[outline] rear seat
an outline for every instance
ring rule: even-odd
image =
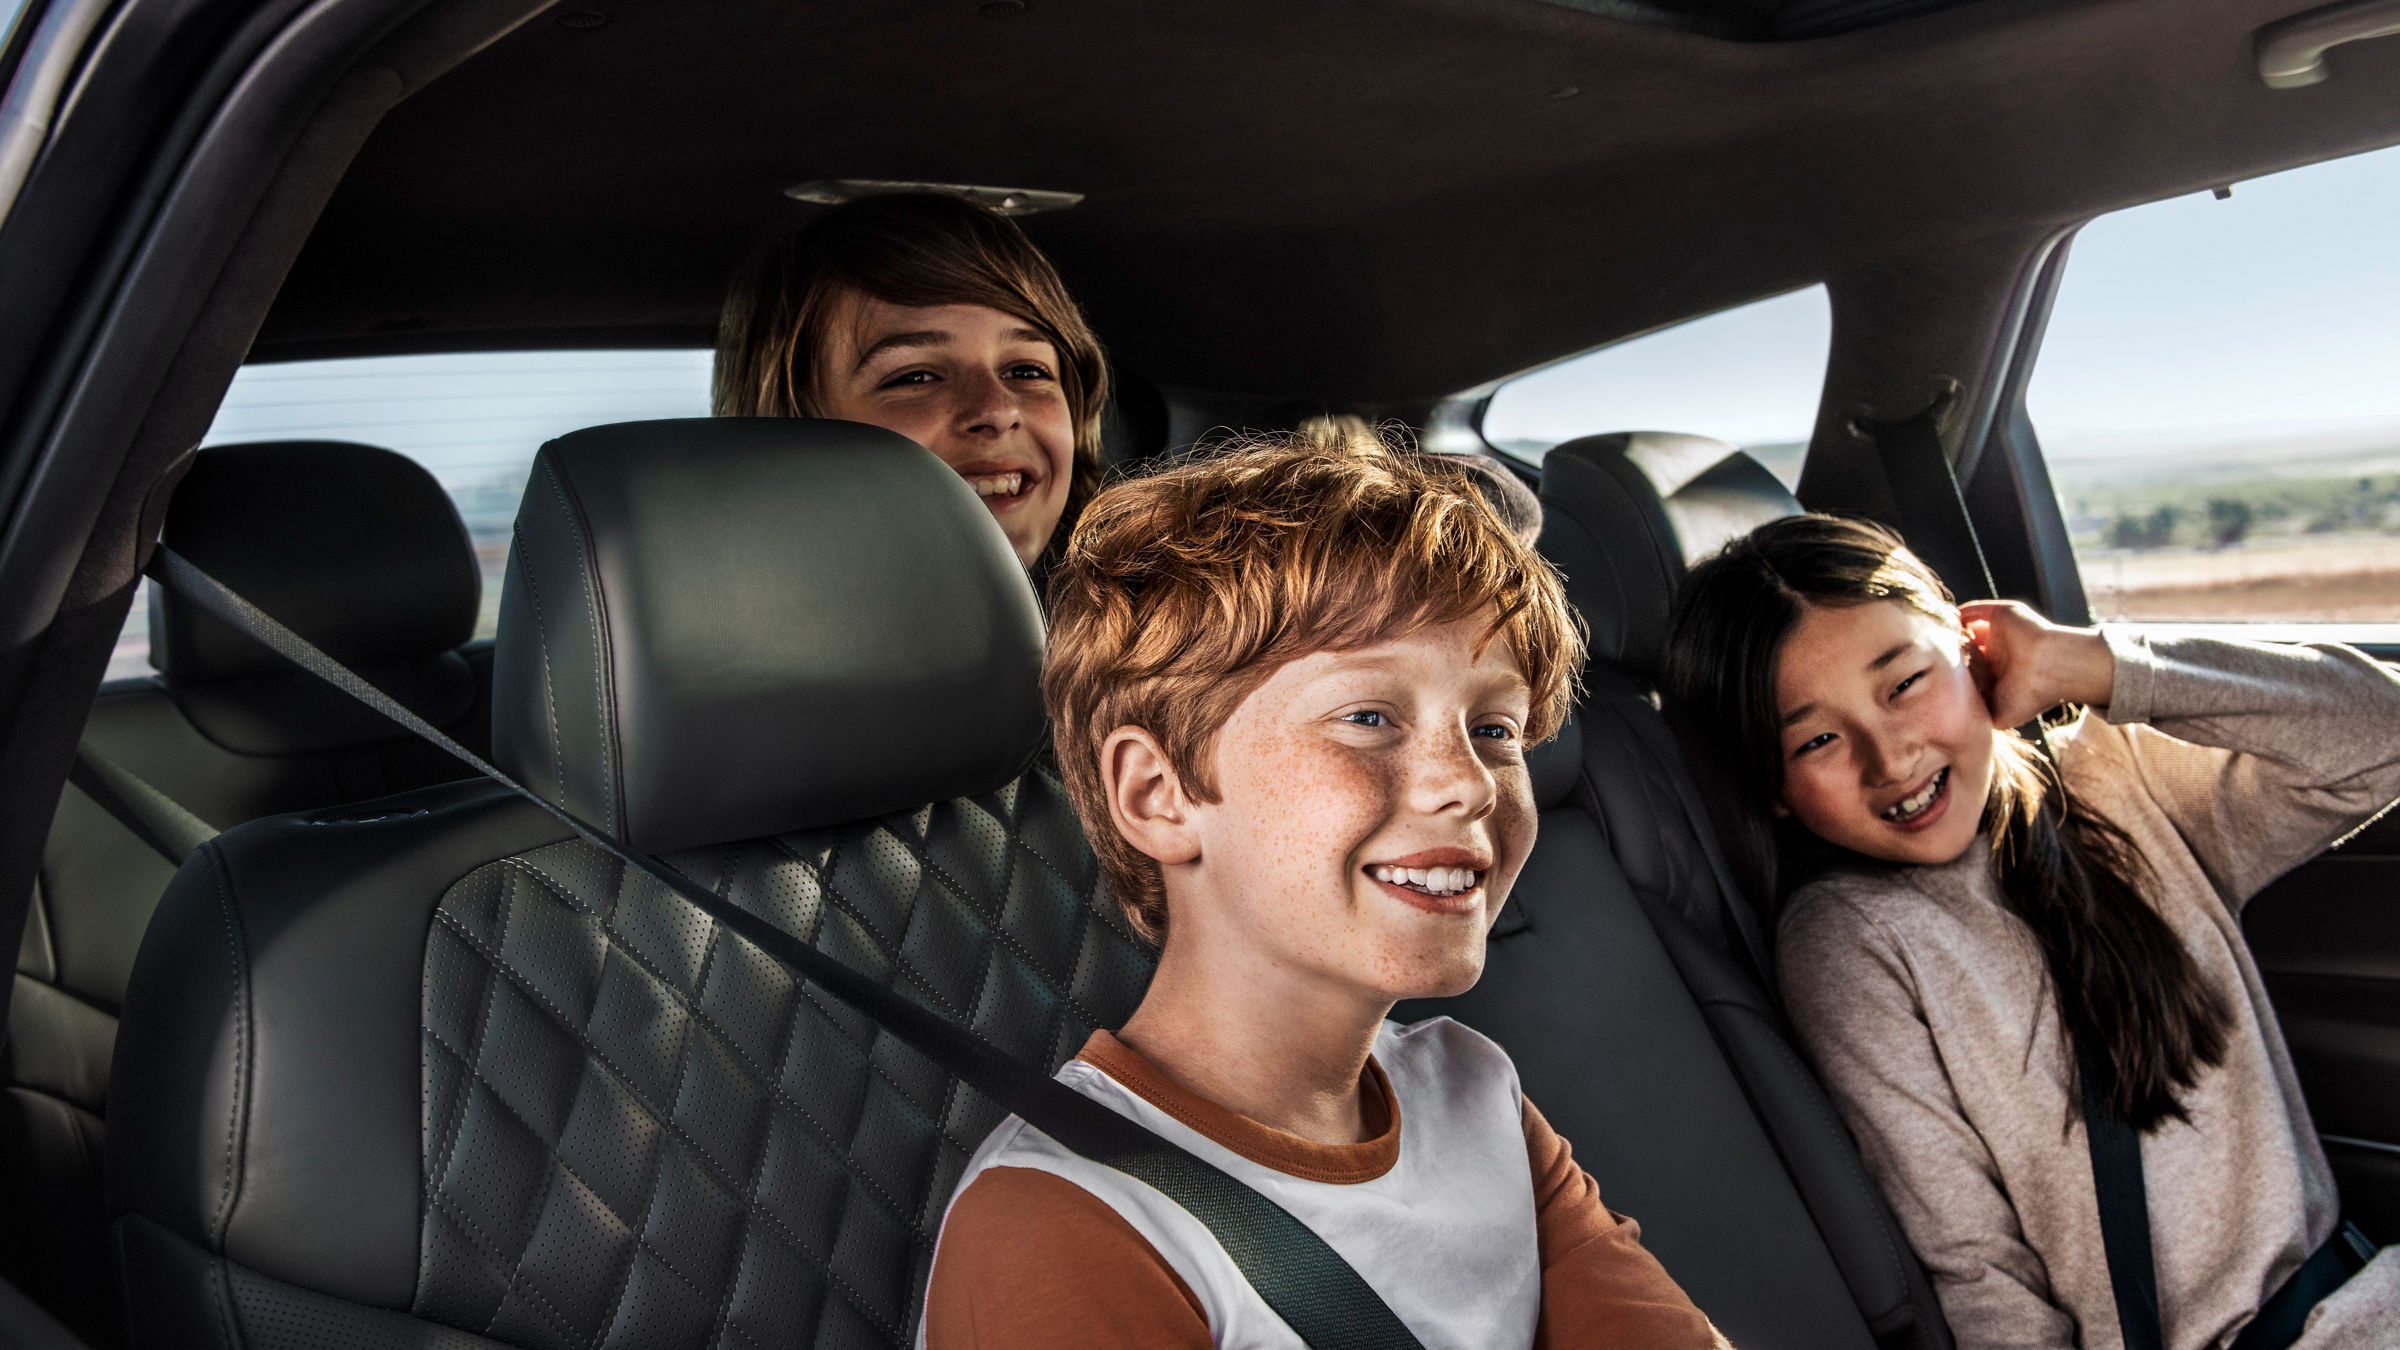
[[[1930,1285],[1814,1077],[1794,1050],[1775,999],[1763,926],[1718,845],[1706,806],[1655,698],[1654,680],[1674,597],[1687,565],[1756,525],[1802,509],[1779,480],[1726,443],[1667,433],[1621,433],[1562,444],[1544,460],[1542,550],[1565,572],[1570,596],[1591,627],[1592,654],[1566,765],[1547,764],[1541,841],[1494,943],[1483,983],[1447,1008],[1510,1048],[1532,1095],[1584,1155],[1612,1204],[1643,1220],[1646,1240],[1737,1344],[1834,1344],[1854,1341],[1857,1318],[1882,1346],[1940,1350],[1951,1342]]]
[[[395,452],[352,444],[295,442],[219,447],[200,452],[165,521],[164,540],[378,680],[472,745],[488,743],[489,643],[469,643],[481,601],[477,561],[450,500],[424,469]],[[7,1277],[44,1301],[91,1340],[115,1340],[102,1240],[102,1136],[117,1015],[144,928],[176,868],[81,789],[66,787],[53,820],[17,966],[0,1119],[0,1215]],[[207,822],[223,829],[266,815],[366,800],[463,776],[456,763],[153,586],[149,618],[156,675],[104,685],[87,720],[85,742]]]
[[[377,1333],[393,1344],[530,1344],[593,1338],[612,1326],[803,1337],[817,1344],[905,1344],[947,1186],[995,1112],[847,1011],[820,1004],[651,885],[629,881],[503,793],[463,784],[343,813],[314,812],[251,825],[187,866],[147,945],[129,1019],[116,1200],[119,1254],[161,1344],[196,1343],[229,1298],[240,1329],[210,1343],[300,1346]],[[1913,1266],[1881,1216],[1833,1117],[1793,1120],[1811,1080],[1762,1074],[1745,1019],[1775,1031],[1748,922],[1713,867],[1670,743],[1610,627],[1671,591],[1679,560],[1656,592],[1606,550],[1575,552],[1572,531],[1612,526],[1580,486],[1586,466],[1640,500],[1607,446],[1560,450],[1547,488],[1552,546],[1599,634],[1600,661],[1575,725],[1534,764],[1544,835],[1495,934],[1485,982],[1445,1008],[1497,1035],[1611,1200],[1738,1345],[1801,1347],[1946,1344]],[[975,1027],[1009,1052],[1053,1064],[1132,1008],[1148,966],[1117,923],[1047,768],[991,793],[681,856],[697,876]],[[590,812],[659,811],[673,796],[595,749],[661,710],[563,696],[565,767],[520,753],[515,767]],[[680,549],[648,559],[633,529],[595,528],[587,543],[545,523],[548,574],[682,575]],[[618,436],[691,440],[652,462],[698,466],[705,443],[867,434],[754,423],[618,429]],[[603,642],[573,605],[519,633],[587,669]],[[605,646],[645,662],[708,664],[703,654],[645,647],[637,616],[607,608]],[[849,544],[732,593],[834,588]],[[917,605],[956,606],[942,596],[858,605],[838,622],[896,639]],[[1615,448],[1666,503],[1697,506],[1715,475],[1660,476]],[[844,526],[906,539],[930,526],[914,514]],[[766,505],[803,516],[825,491],[812,485]],[[1814,1182],[1827,1159],[1854,1169],[1848,1191]],[[618,516],[660,494],[603,488]],[[1756,495],[1717,525],[1728,534],[1761,517]],[[1701,536],[1689,521],[1650,540],[1681,549]],[[232,968],[180,957],[231,945]],[[814,775],[844,772],[844,757],[808,756]],[[758,494],[748,476],[718,512]],[[693,538],[692,513],[658,525]],[[744,777],[701,775],[712,794]]]

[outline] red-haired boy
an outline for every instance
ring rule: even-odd
[[[1508,530],[1463,476],[1418,456],[1297,440],[1224,454],[1110,488],[1092,503],[1053,578],[1046,692],[1067,787],[1127,918],[1163,949],[1149,993],[1121,1031],[1096,1033],[1059,1079],[1212,1162],[1290,1210],[1344,1257],[1427,1348],[1553,1345],[1709,1348],[1723,1344],[1524,1096],[1500,1047],[1447,1018],[1403,1028],[1385,1020],[1396,1000],[1461,993],[1481,975],[1485,936],[1534,840],[1536,824],[1524,754],[1563,721],[1582,645],[1555,573]],[[1080,1346],[1298,1346],[1201,1222],[1140,1182],[1075,1155],[1012,1117],[978,1149],[949,1208],[929,1284],[923,1335],[934,1350]]]

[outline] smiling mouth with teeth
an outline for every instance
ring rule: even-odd
[[[1011,499],[1021,495],[1026,485],[1027,474],[1020,471],[1010,473],[975,475],[966,476],[966,480],[973,488],[980,499]]]
[[[1467,893],[1481,884],[1481,874],[1478,870],[1456,867],[1409,868],[1383,865],[1377,865],[1367,869],[1373,879],[1436,897],[1449,897]]]
[[[1946,766],[1935,774],[1922,789],[1881,812],[1883,819],[1903,824],[1921,815],[1939,798],[1951,772],[1950,768]]]

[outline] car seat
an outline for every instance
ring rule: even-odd
[[[1543,461],[1541,550],[1563,571],[1569,595],[1590,628],[1591,654],[1575,716],[1574,763],[1551,770],[1568,783],[1543,819],[1540,845],[1516,891],[1523,916],[1495,936],[1485,980],[1449,1009],[1510,1047],[1532,1094],[1569,1138],[1617,1141],[1645,1135],[1620,1187],[1596,1168],[1610,1202],[1645,1220],[1645,1239],[1738,1344],[1829,1344],[1810,1328],[1842,1320],[1818,1305],[1838,1289],[1881,1345],[1940,1350],[1951,1342],[1935,1294],[1812,1072],[1797,1053],[1774,996],[1767,926],[1747,897],[1755,878],[1727,859],[1696,771],[1660,709],[1655,681],[1676,594],[1688,566],[1758,525],[1802,510],[1782,483],[1742,451],[1705,437],[1645,432],[1588,437],[1555,447]],[[1664,1096],[1701,1092],[1726,1101],[1724,1118],[1691,1125],[1621,1095],[1624,1081]],[[1756,1195],[1753,1217],[1675,1202],[1676,1189],[1733,1188]],[[1598,1046],[1646,1066],[1650,1076],[1592,1074]],[[1841,1274],[1833,1283],[1802,1275],[1822,1256]],[[1736,1320],[1770,1298],[1754,1333]]]
[[[160,903],[127,999],[109,1144],[112,1230],[135,1345],[904,1345],[943,1210],[964,1161],[1000,1113],[895,1041],[502,788],[478,781],[252,823],[200,849]],[[902,437],[856,424],[727,419],[596,428],[545,447],[521,510],[504,593],[495,680],[495,759],[543,794],[1030,1062],[1054,1064],[1130,1012],[1149,979],[1149,956],[1110,906],[1054,771],[1038,760],[1041,622],[1030,588],[988,514],[956,475]]]
[[[199,452],[163,524],[166,542],[247,591],[433,718],[479,745],[488,740],[489,646],[471,643],[481,589],[474,554],[451,502],[426,470],[392,451],[340,442],[225,446]],[[5,1233],[5,1273],[94,1341],[115,1339],[103,1238],[102,1152],[117,1015],[145,926],[176,867],[82,786],[68,785],[55,812],[27,921],[12,999],[0,1135],[0,1231]],[[216,827],[307,807],[359,801],[466,775],[462,766],[282,663],[266,650],[153,586],[149,616],[154,677],[110,682],[98,694],[84,728],[85,757],[97,755]]]

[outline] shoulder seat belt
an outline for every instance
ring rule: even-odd
[[[1915,529],[1909,536],[1910,547],[1963,599],[1997,598],[1997,589],[1954,470],[1941,439],[1938,416],[1951,400],[1946,396],[1935,400],[1913,418],[1889,423],[1862,421],[1853,424],[1874,443],[1895,507]],[[1981,590],[1972,596],[1965,592],[1978,584]]]
[[[68,779],[118,822],[172,865],[179,866],[192,851],[220,832],[174,799],[104,753],[87,735],[78,744]]]
[[[2082,1106],[2106,1259],[2125,1350],[2164,1350],[2139,1135],[2091,1092],[2084,1091]],[[1997,597],[1997,589],[1952,464],[1941,441],[1937,417],[1947,400],[1938,399],[1914,417],[1897,423],[1858,422],[1876,446],[1895,504],[1925,537],[1910,544],[1953,587],[1980,585],[1979,597]],[[2023,730],[2047,760],[2051,751],[2039,722]],[[2079,1046],[2079,1080],[2086,1085],[2098,1079],[2089,1067],[2090,1050]]]
[[[2088,1066],[2098,1051],[2079,1049],[2082,1107],[2106,1257],[2124,1350],[2164,1350],[2163,1328],[2157,1289],[2139,1134],[2089,1089],[2097,1077]]]
[[[178,554],[159,544],[144,572],[157,582],[535,804],[587,842],[666,886],[717,922],[881,1025],[947,1071],[1070,1150],[1150,1185],[1205,1224],[1259,1295],[1313,1350],[1422,1350],[1411,1332],[1346,1260],[1290,1212],[1212,1164],[985,1043],[980,1038],[726,900],[653,855],[634,850],[513,780]]]

